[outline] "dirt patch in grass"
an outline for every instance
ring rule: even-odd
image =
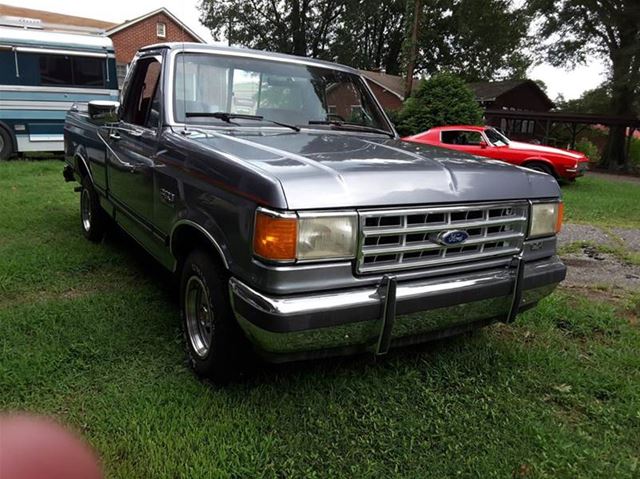
[[[601,253],[594,254],[589,249],[583,248],[580,252],[562,255],[562,259],[567,267],[567,277],[564,284],[568,287],[586,287],[592,289],[624,289],[630,291],[640,291],[640,266],[623,263],[613,254]]]
[[[637,251],[633,249],[636,245],[636,240],[640,245],[640,229],[620,229],[610,230],[591,225],[566,224],[558,238],[559,252],[568,269],[564,286],[569,287],[582,287],[590,289],[640,291],[640,256]],[[625,235],[622,239],[621,233]]]

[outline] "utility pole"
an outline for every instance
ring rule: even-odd
[[[421,0],[414,0],[414,11],[410,45],[405,84],[405,98],[407,98],[411,95],[413,83],[413,78],[415,66],[418,34],[421,12]]]

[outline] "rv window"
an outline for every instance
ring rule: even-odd
[[[105,87],[104,76],[105,60],[101,58],[82,57],[59,55],[40,55],[39,61],[40,65],[40,71],[41,85],[47,85],[99,87]]]
[[[87,86],[104,87],[104,72],[105,60],[100,58],[75,57],[73,60],[73,69],[74,85],[83,86]]]
[[[50,56],[40,56],[40,67],[41,85],[73,85],[72,76],[71,59],[69,56],[55,55]]]

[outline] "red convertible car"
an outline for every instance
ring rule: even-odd
[[[580,152],[555,148],[546,146],[512,141],[494,128],[485,126],[447,126],[433,128],[425,132],[402,139],[406,141],[444,147],[469,153],[475,155],[503,161],[516,165],[522,166],[550,174],[559,179],[571,181],[580,176],[587,170],[588,160],[584,154]]]

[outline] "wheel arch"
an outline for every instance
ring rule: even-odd
[[[199,224],[194,221],[187,219],[182,219],[177,222],[172,229],[169,240],[169,248],[172,255],[176,260],[176,270],[180,261],[184,260],[191,251],[199,246],[209,250],[212,245],[215,254],[213,255],[225,270],[229,271],[229,261],[221,242],[216,239],[209,231]]]
[[[81,148],[78,148],[74,154],[74,168],[78,173],[81,180],[87,175],[93,184],[93,179],[91,171],[88,162],[85,157]]]
[[[558,176],[558,172],[554,164],[550,160],[540,157],[536,157],[532,158],[529,158],[524,161],[523,160],[522,166],[527,167],[532,164],[539,163],[541,163],[549,167],[555,176]]]
[[[17,140],[15,133],[11,127],[6,123],[2,121],[0,121],[0,129],[3,129],[8,135],[11,141],[12,151],[14,154],[18,153],[18,149]]]

